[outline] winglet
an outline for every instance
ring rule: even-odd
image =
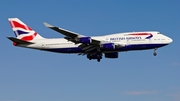
[[[53,27],[55,27],[51,25],[46,22],[42,23],[47,27],[49,28]]]

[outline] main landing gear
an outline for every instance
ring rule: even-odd
[[[153,55],[156,56],[158,54],[156,52],[157,48],[155,48],[154,51]]]
[[[97,60],[99,63],[102,58],[102,53],[93,53],[95,54],[91,53],[89,54],[87,54],[87,58],[90,60],[94,59],[98,59]]]
[[[102,58],[102,57],[101,55],[98,59],[97,57],[97,61],[100,62],[100,61]]]

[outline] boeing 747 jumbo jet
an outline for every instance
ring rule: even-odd
[[[9,18],[10,24],[16,36],[16,38],[12,37],[6,37],[12,41],[14,46],[16,46],[34,49],[52,52],[61,53],[68,53],[68,54],[72,53],[76,53],[79,55],[86,55],[89,60],[94,59],[96,59],[99,63],[102,58],[103,54],[105,58],[118,58],[118,52],[130,51],[137,50],[142,50],[153,49],[154,51],[153,55],[155,56],[157,55],[156,50],[161,47],[165,46],[171,43],[172,43],[173,40],[157,31],[152,31],[134,32],[130,32],[113,34],[101,36],[96,36],[92,37],[86,36],[60,28],[51,25],[45,22],[44,24],[46,27],[65,35],[65,37],[63,38],[44,38],[41,36],[31,28],[17,18]]]

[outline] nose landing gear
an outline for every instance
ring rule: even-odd
[[[158,49],[156,48],[155,47],[153,55],[156,56],[157,56],[156,50]]]

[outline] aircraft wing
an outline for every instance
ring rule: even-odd
[[[65,39],[66,39],[75,43],[79,43],[77,42],[76,41],[75,39],[82,37],[88,37],[71,31],[65,30],[65,29],[54,26],[51,25],[46,22],[44,22],[44,24],[46,27],[58,32],[66,36]],[[101,41],[93,39],[90,40],[92,41],[91,44],[97,44],[97,45],[101,43]]]
[[[66,40],[71,41],[75,43],[76,44],[82,43],[78,46],[83,50],[84,50],[84,53],[82,53],[83,54],[89,54],[87,53],[94,51],[95,49],[96,51],[101,49],[100,48],[106,45],[113,44],[109,46],[115,45],[113,46],[118,47],[124,47],[124,45],[123,44],[109,43],[107,44],[106,42],[105,44],[103,40],[97,40],[90,37],[86,36],[73,32],[67,30],[54,26],[51,25],[45,22],[44,23],[44,24],[46,27],[58,32],[66,36],[65,39],[68,39]],[[81,55],[81,52],[80,54]]]

